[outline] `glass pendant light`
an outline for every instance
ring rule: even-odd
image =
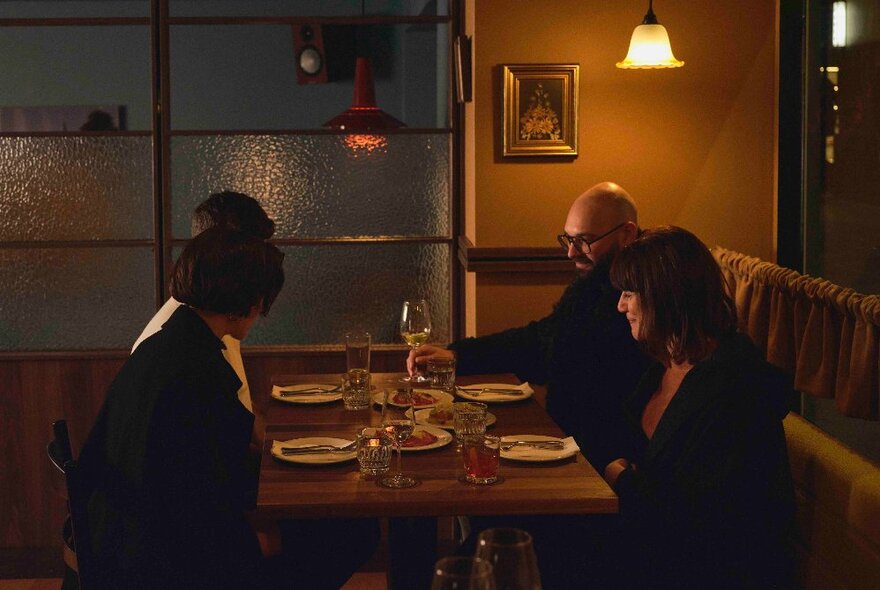
[[[363,28],[357,28],[357,53],[355,67],[353,101],[348,109],[324,123],[324,127],[354,132],[344,136],[344,143],[354,157],[383,151],[387,144],[387,137],[381,132],[385,130],[406,127],[404,123],[379,108],[376,101],[369,40]],[[362,0],[362,17],[365,16],[364,2]],[[377,130],[378,134],[368,133]]]
[[[640,69],[673,68],[684,66],[684,62],[676,59],[672,52],[667,31],[664,26],[659,24],[652,8],[653,0],[649,0],[649,8],[641,24],[634,29],[631,39],[628,54],[624,60],[615,64],[620,69]]]

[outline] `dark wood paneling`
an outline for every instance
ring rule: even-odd
[[[0,454],[3,475],[0,482],[0,547],[6,549],[30,547],[60,547],[60,527],[65,512],[62,485],[48,461],[45,448],[51,436],[51,422],[65,416],[69,420],[72,444],[80,445],[99,408],[103,395],[122,363],[122,359],[96,359],[87,360],[63,359],[1,361],[0,366]]]

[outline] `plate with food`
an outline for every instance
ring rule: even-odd
[[[454,430],[453,402],[438,402],[434,407],[417,410],[415,414],[417,424],[424,424],[434,426],[448,430]],[[490,426],[497,421],[496,415],[487,412],[486,417],[486,425]]]
[[[401,450],[405,452],[429,450],[442,447],[450,443],[453,437],[452,434],[438,427],[423,425],[417,425],[408,439],[402,443]]]
[[[415,409],[430,408],[439,402],[452,402],[453,396],[441,390],[425,389],[413,389],[413,405]],[[399,392],[391,392],[390,404],[400,407],[404,405],[398,402],[399,397]],[[373,402],[381,406],[383,404],[384,392],[380,391],[373,395]]]

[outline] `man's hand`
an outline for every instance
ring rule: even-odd
[[[422,345],[417,348],[410,351],[406,361],[407,371],[411,377],[417,370],[417,365],[425,365],[429,359],[436,359],[451,360],[455,358],[454,352],[450,350],[431,345]]]
[[[609,485],[613,488],[620,474],[621,473],[630,466],[629,461],[623,458],[620,458],[613,461],[606,466],[604,470],[604,478]]]

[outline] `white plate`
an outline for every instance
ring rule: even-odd
[[[520,435],[509,435],[501,437],[501,446],[506,442],[511,442],[519,440],[528,441],[563,441],[566,445],[561,449],[541,449],[525,446],[514,447],[506,452],[503,448],[500,452],[501,458],[515,461],[540,462],[555,461],[571,457],[577,454],[580,450],[573,438],[569,437],[565,439],[542,435],[524,434]]]
[[[300,396],[280,396],[281,391],[285,392],[323,388],[331,388],[337,386],[333,384],[321,383],[311,383],[286,386],[273,386],[271,394],[271,397],[282,402],[297,404],[316,404],[327,403],[338,400],[342,398],[342,392],[341,388],[337,391],[324,394],[304,394]]]
[[[271,452],[272,456],[282,461],[303,464],[328,464],[345,462],[355,459],[357,455],[356,449],[344,453],[338,452],[316,453],[285,455],[281,452],[281,447],[292,447],[314,445],[326,445],[343,446],[351,443],[351,440],[329,437],[304,437],[282,441],[274,440]]]
[[[459,397],[472,401],[477,401],[485,403],[507,403],[516,402],[530,398],[534,393],[534,391],[527,382],[520,385],[515,385],[507,383],[480,383],[478,384],[471,384],[457,387],[456,392]],[[523,395],[513,395],[484,393],[474,394],[463,391],[458,387],[464,387],[470,389],[484,388],[493,389],[518,389],[523,391]]]
[[[432,426],[448,430],[454,430],[454,421],[450,420],[441,424],[428,421],[428,417],[432,408],[426,408],[418,411],[417,410],[415,415],[417,424],[422,425]],[[498,420],[494,414],[487,412],[486,416],[487,420],[487,427],[495,423]]]
[[[415,452],[433,449],[442,447],[450,443],[453,437],[452,434],[443,429],[432,426],[422,425],[417,425],[414,431],[414,433],[420,430],[426,431],[432,434],[438,438],[438,440],[431,444],[417,447],[410,447],[402,446],[401,449],[404,452]]]
[[[419,393],[431,396],[434,400],[434,402],[429,404],[413,405],[416,409],[433,407],[438,401],[453,402],[453,396],[441,390],[419,389],[413,389],[414,393]],[[384,396],[384,391],[380,391],[372,395],[375,404],[382,405]],[[402,407],[402,405],[391,402],[393,406]]]

